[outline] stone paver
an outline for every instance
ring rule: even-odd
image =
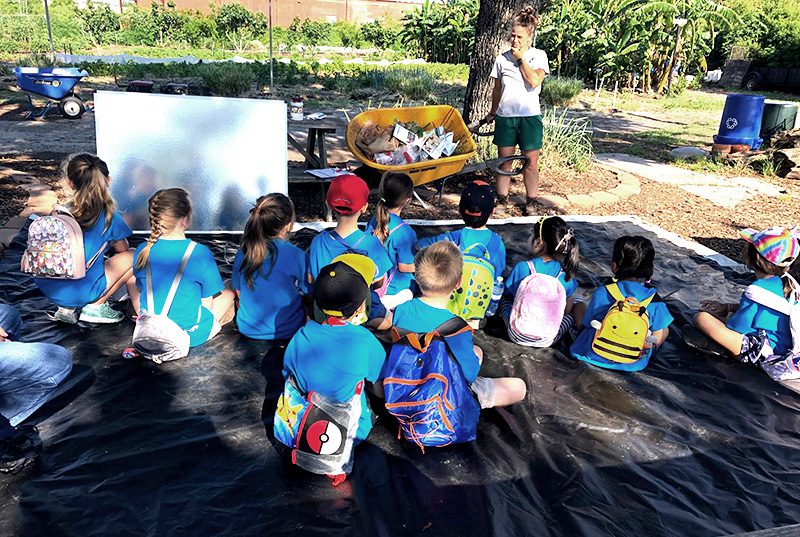
[[[731,178],[699,173],[651,160],[619,153],[595,154],[595,159],[600,165],[629,173],[656,182],[675,185],[720,206],[730,208],[757,195],[780,196],[785,194],[785,190],[777,186],[749,177],[737,177]],[[629,181],[623,177],[622,182]]]
[[[590,194],[591,197],[596,200],[596,203],[613,203],[619,201],[620,197],[609,191],[598,191]]]
[[[571,194],[566,197],[570,203],[577,206],[586,207],[594,205],[598,203],[597,199],[590,195],[582,194]]]

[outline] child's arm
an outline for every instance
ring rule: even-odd
[[[398,263],[397,268],[398,266],[398,271],[405,273],[414,273],[415,271],[415,265],[412,263],[409,264],[405,263]]]
[[[113,241],[110,245],[108,249],[114,253],[121,253],[129,250],[129,244],[127,239],[123,239],[115,241]]]

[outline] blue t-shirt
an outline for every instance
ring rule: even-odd
[[[349,324],[337,325],[320,324],[312,320],[306,323],[294,336],[287,346],[284,357],[283,376],[288,379],[289,374],[293,375],[300,390],[304,392],[315,391],[338,402],[348,401],[354,394],[357,383],[365,379],[373,383],[378,381],[386,359],[386,352],[381,344],[370,331],[363,327]],[[362,390],[361,399],[361,415],[356,436],[360,441],[366,439],[372,427],[372,414],[367,402],[366,393]]]
[[[209,310],[202,307],[201,299],[211,297],[223,290],[224,285],[212,253],[205,245],[197,244],[190,257],[167,316],[189,333],[191,347],[202,344],[208,339],[214,320]],[[152,285],[155,305],[151,306],[148,302],[146,280],[146,268],[134,269],[137,287],[141,293],[141,308],[155,314],[161,314],[168,293],[190,240],[186,239],[165,239],[161,238],[153,244],[149,257],[153,279]],[[140,253],[147,243],[141,243],[134,253],[134,268]]]
[[[408,273],[397,270],[398,263],[409,264],[414,264],[414,250],[417,239],[416,233],[411,226],[405,224],[401,217],[390,213],[388,228],[390,233],[386,240],[384,247],[392,264],[391,274],[393,274],[387,290],[387,295],[394,295],[410,287],[414,279],[413,273]],[[375,226],[375,218],[373,217],[366,226],[366,233],[373,234]]]
[[[489,256],[489,261],[495,269],[495,278],[503,276],[506,269],[506,249],[502,238],[496,233],[488,229],[475,229],[464,227],[462,229],[444,233],[432,237],[428,237],[421,239],[417,242],[417,249],[421,249],[437,242],[447,240],[456,243],[462,252],[474,244],[481,244],[485,246]],[[480,250],[477,256],[483,252]]]
[[[749,334],[761,330],[765,331],[775,354],[783,354],[789,351],[792,345],[792,340],[789,316],[752,301],[743,295],[740,300],[738,310],[728,319],[726,326],[731,329],[742,334]],[[783,298],[783,282],[778,275],[755,280],[754,285],[765,289]]]
[[[320,232],[312,241],[309,252],[309,273],[315,281],[321,269],[330,263],[336,257],[343,254],[349,249],[363,251],[377,266],[376,274],[373,282],[383,277],[393,266],[383,246],[377,238],[360,230],[356,230],[347,236],[342,238],[349,248],[335,239],[331,234],[333,230]]]
[[[597,355],[590,349],[596,330],[590,326],[592,320],[602,321],[605,317],[614,300],[604,286],[595,290],[583,319],[583,328],[570,348],[570,352],[573,357],[606,368],[633,371],[638,371],[646,367],[653,352],[652,348],[643,355],[641,359],[631,364],[622,364],[609,361]],[[653,333],[669,326],[674,320],[664,303],[655,299],[646,307],[649,319],[649,328]],[[632,297],[640,301],[656,293],[655,289],[634,281],[618,281],[618,285],[621,293],[624,297]]]
[[[553,259],[545,261],[538,257],[531,260],[537,273],[556,277],[565,289],[567,298],[572,297],[580,284],[574,277],[567,282],[560,262]],[[508,276],[505,281],[505,291],[514,298],[520,285],[525,278],[532,274],[527,261],[520,261],[514,267]]]
[[[108,243],[101,254],[87,271],[84,278],[73,280],[35,278],[35,282],[44,295],[57,305],[67,307],[81,307],[96,301],[107,291],[107,283],[104,268],[104,255],[111,243],[125,239],[131,235],[132,231],[122,218],[119,213],[115,212],[112,217],[110,227],[104,231],[106,219],[105,214],[101,214],[94,226],[83,231],[84,250],[86,263],[97,254],[104,242]]]
[[[302,295],[310,293],[306,275],[308,271],[308,255],[292,244],[282,239],[276,239],[271,242],[275,248],[275,257],[267,257],[259,270],[253,276],[253,289],[248,285],[242,269],[244,255],[240,249],[237,253],[233,262],[232,281],[233,288],[239,292],[239,308],[236,316],[239,332],[251,338],[266,340],[291,338],[306,322],[306,314],[302,301]]]
[[[415,298],[396,307],[393,318],[393,325],[412,332],[423,333],[431,332],[447,321],[455,317],[453,313],[446,309],[439,308],[429,305],[419,298]],[[473,347],[473,333],[469,331],[448,338],[448,342],[452,351],[460,365],[466,380],[470,384],[475,381],[480,369],[480,363]]]

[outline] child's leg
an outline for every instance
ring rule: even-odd
[[[582,301],[575,301],[572,308],[572,314],[574,321],[574,326],[578,327],[581,326],[587,307],[586,303]]]
[[[471,386],[480,404],[481,408],[487,408],[508,406],[521,401],[525,398],[527,392],[525,383],[522,379],[509,377],[497,378],[493,378],[477,377]]]
[[[697,329],[705,335],[726,349],[732,356],[736,357],[740,355],[742,350],[742,334],[728,328],[723,322],[707,312],[701,311],[696,314],[694,318],[694,324]]]
[[[129,280],[133,279],[133,248],[126,251],[119,253],[110,258],[105,260],[104,265],[105,274],[108,286],[106,291],[93,305],[100,305],[106,302],[110,296],[123,286],[127,284]]]

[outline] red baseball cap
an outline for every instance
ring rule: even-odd
[[[359,177],[355,175],[349,174],[336,177],[332,180],[327,193],[326,201],[333,211],[343,215],[352,215],[366,206],[368,201],[369,193],[369,189],[366,183]]]

